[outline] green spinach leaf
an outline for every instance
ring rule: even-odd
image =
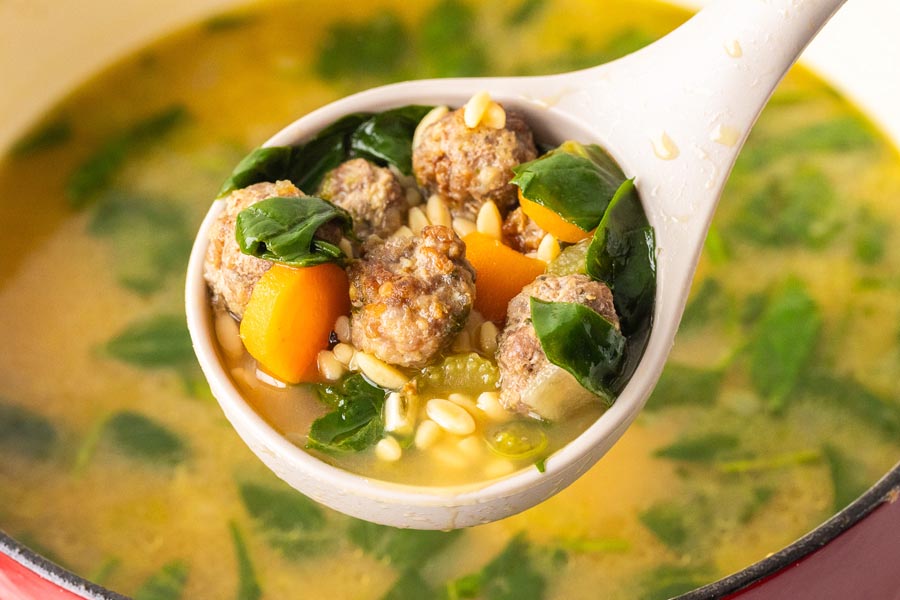
[[[731,455],[739,445],[739,441],[736,436],[725,433],[716,432],[702,435],[686,437],[675,442],[654,452],[654,456],[689,462],[710,462]]]
[[[412,175],[412,138],[418,123],[433,107],[429,106],[410,105],[378,113],[373,115],[358,125],[349,138],[349,157],[361,157],[380,164],[390,164],[395,166],[406,175]]]
[[[874,430],[882,432],[887,438],[894,439],[900,438],[900,406],[880,396],[851,377],[835,375],[832,369],[815,369],[804,378],[799,388],[806,397],[819,404],[843,411],[863,422]]]
[[[876,216],[869,208],[865,208],[860,211],[855,223],[853,244],[856,257],[861,262],[868,265],[876,264],[882,260],[885,255],[891,229],[890,222]]]
[[[620,370],[625,350],[625,338],[610,322],[594,310],[581,304],[564,302],[547,302],[531,297],[530,304],[532,321],[543,350],[549,361],[571,373],[583,387],[600,397],[606,404],[612,404],[614,397],[610,387]]]
[[[388,591],[380,600],[444,600],[421,575],[418,571],[413,570],[409,570],[401,573],[392,586]]]
[[[485,600],[539,600],[544,597],[546,578],[536,567],[532,549],[522,533],[512,537],[506,548],[479,572],[465,576],[447,584],[447,597],[452,598],[481,598]]]
[[[469,5],[459,0],[443,0],[438,3],[424,16],[419,31],[420,35],[419,50],[417,57],[425,63],[421,71],[429,77],[479,76],[485,74],[487,66],[487,55],[480,35],[476,34],[478,21],[474,11]]]
[[[657,539],[670,548],[676,550],[682,549],[690,537],[690,528],[684,508],[679,505],[672,503],[663,502],[653,506],[639,514],[639,519],[643,525],[649,529]]]
[[[5,452],[13,453],[35,459],[46,459],[52,454],[56,446],[58,436],[55,427],[48,419],[24,407],[0,401],[0,447]]]
[[[142,149],[149,143],[163,136],[186,122],[189,114],[183,105],[172,105],[136,123],[123,132],[109,139],[74,171],[68,181],[67,192],[74,208],[81,208],[99,192],[106,188],[130,155]]]
[[[520,26],[530,21],[543,9],[546,4],[546,0],[521,0],[516,8],[509,13],[506,19],[507,26]]]
[[[130,325],[115,337],[107,342],[105,349],[110,356],[135,366],[148,368],[169,367],[180,367],[186,364],[193,364],[196,360],[184,317],[179,315],[160,315],[137,321]]]
[[[263,534],[268,544],[290,560],[304,556],[318,553],[328,548],[336,537],[326,529],[326,519],[323,510],[315,503],[295,490],[283,485],[277,487],[250,482],[239,483],[240,496],[247,511]]]
[[[767,401],[771,410],[778,410],[783,407],[807,364],[817,341],[822,319],[818,307],[808,294],[803,283],[799,279],[791,278],[770,300],[756,327],[756,333],[750,343],[749,352],[749,368],[752,384]]]
[[[662,565],[653,569],[643,579],[643,592],[640,597],[645,600],[665,600],[675,597],[708,583],[715,572],[710,566]]]
[[[349,540],[365,552],[380,560],[387,562],[395,569],[400,572],[416,571],[432,557],[440,552],[461,535],[461,530],[443,531],[404,529],[395,528],[360,520],[352,520],[348,530]]]
[[[866,472],[863,464],[848,455],[835,446],[827,443],[823,448],[823,454],[829,469],[833,490],[833,499],[832,510],[837,513],[855,500],[867,489],[872,482],[866,477]]]
[[[10,150],[10,155],[15,158],[22,158],[62,145],[71,139],[73,133],[71,123],[65,119],[58,119],[44,124],[37,129],[30,132],[13,144]]]
[[[625,180],[617,190],[594,234],[587,251],[586,264],[588,273],[592,278],[605,282],[613,292],[616,310],[620,318],[622,331],[627,337],[647,325],[652,316],[656,287],[655,239],[634,187],[633,180]]]
[[[236,523],[232,521],[229,525],[238,566],[238,590],[236,596],[236,600],[259,600],[262,595],[262,591],[258,582],[251,559],[240,531]]]
[[[123,411],[113,415],[105,424],[104,433],[112,443],[127,456],[152,463],[170,466],[183,462],[189,455],[189,449],[179,436],[170,430],[147,417],[135,412]]]
[[[253,150],[242,159],[234,168],[230,176],[223,184],[216,197],[222,198],[237,189],[241,189],[253,184],[263,182],[274,182],[278,180],[287,178],[290,171],[295,148],[287,146],[274,146],[272,147],[260,147]]]
[[[187,564],[180,560],[175,560],[163,566],[158,572],[147,579],[134,595],[134,600],[177,600],[181,598],[188,578],[189,570]]]
[[[368,78],[399,77],[409,46],[409,34],[400,18],[391,11],[379,11],[367,22],[342,21],[330,27],[318,49],[318,57],[316,61],[316,70],[321,77],[331,80],[344,79],[354,81],[361,77]]]
[[[342,250],[336,245],[314,236],[320,227],[329,223],[337,224],[346,235],[352,231],[352,218],[347,211],[325,200],[311,196],[293,198],[272,197],[253,204],[242,210],[237,216],[235,235],[242,252],[255,257],[299,267],[306,267],[331,262],[342,263],[346,258]]]
[[[524,197],[559,214],[561,218],[587,232],[593,230],[600,222],[611,200],[625,180],[624,174],[611,158],[597,145],[584,145],[569,141],[535,160],[513,167],[514,176],[511,183],[519,187]]]
[[[325,452],[338,453],[360,451],[378,442],[383,437],[383,426],[382,411],[386,394],[383,390],[370,384],[358,373],[345,378],[340,384],[319,384],[317,389],[320,399],[335,410],[313,421],[308,436],[307,447]]]
[[[714,405],[718,394],[723,375],[722,371],[701,369],[669,362],[665,367],[659,381],[646,405],[646,410],[655,410],[677,406],[699,406],[710,407]]]

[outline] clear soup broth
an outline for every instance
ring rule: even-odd
[[[112,589],[145,600],[157,598],[666,598],[729,574],[786,545],[853,500],[900,457],[900,161],[895,149],[840,95],[805,70],[795,68],[774,96],[738,162],[716,216],[672,358],[646,410],[608,456],[571,487],[537,508],[500,522],[456,532],[401,531],[357,521],[322,508],[277,481],[240,442],[213,401],[194,359],[182,313],[183,274],[194,233],[217,188],[240,157],[298,115],[355,90],[394,80],[430,76],[551,73],[597,64],[641,47],[685,21],[688,14],[662,4],[635,1],[533,0],[479,5],[452,0],[436,3],[352,2],[267,5],[209,19],[133,54],[75,91],[8,152],[0,165],[0,223],[8,224],[0,241],[0,327],[6,347],[0,366],[0,527],[56,562]]]

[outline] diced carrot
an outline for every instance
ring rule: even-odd
[[[471,232],[462,239],[466,245],[466,256],[476,271],[476,296],[474,307],[486,318],[500,324],[505,320],[508,302],[525,286],[546,270],[546,264],[539,260],[528,257],[506,246],[491,236],[478,232]]]
[[[346,272],[337,264],[328,263],[310,267],[294,268],[278,264],[273,265],[256,284],[244,312],[240,327],[240,335],[247,350],[258,362],[262,368],[280,380],[290,383],[318,381],[317,354],[328,346],[330,334],[337,318],[350,313],[349,284]]]
[[[593,232],[587,232],[575,225],[566,221],[562,217],[552,210],[528,199],[523,196],[520,189],[519,194],[520,205],[524,213],[546,232],[551,233],[559,240],[570,243],[575,243],[590,236]]]

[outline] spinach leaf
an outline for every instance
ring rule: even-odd
[[[866,476],[866,472],[862,463],[846,454],[836,447],[827,443],[823,448],[823,453],[828,467],[833,489],[833,498],[832,511],[838,512],[854,501],[868,488],[871,483]]]
[[[870,265],[876,264],[882,260],[885,254],[891,229],[889,222],[873,214],[870,209],[864,208],[860,212],[855,223],[853,244],[856,257],[860,262]]]
[[[188,112],[183,105],[172,105],[136,123],[123,132],[109,139],[74,171],[68,180],[67,193],[74,208],[81,208],[98,192],[106,188],[130,155],[142,149],[150,142],[168,133],[187,120]]]
[[[10,150],[10,155],[15,158],[23,158],[30,155],[59,146],[70,140],[72,136],[72,125],[67,119],[58,119],[44,124],[35,130],[30,132],[13,144]]]
[[[676,504],[664,502],[653,506],[639,514],[639,519],[643,525],[649,529],[657,539],[670,548],[677,551],[683,548],[689,537],[690,531],[684,508]]]
[[[290,487],[281,485],[277,487],[250,482],[239,483],[240,497],[247,511],[263,534],[268,544],[290,560],[320,552],[329,546],[334,536],[327,531],[325,515],[320,506]]]
[[[519,26],[526,23],[536,16],[545,6],[547,0],[521,0],[518,6],[507,15],[506,24],[510,26]]]
[[[626,336],[630,336],[649,323],[654,303],[656,287],[655,239],[634,187],[633,180],[625,180],[618,189],[594,234],[587,251],[586,265],[588,274],[593,278],[605,282],[613,292],[616,311],[620,318],[622,331]]]
[[[370,384],[358,373],[345,378],[340,384],[321,384],[317,386],[318,397],[335,410],[313,421],[308,436],[307,447],[325,452],[338,453],[360,451],[378,442],[383,437],[383,420],[381,414],[386,394],[383,390]]]
[[[859,419],[875,430],[881,431],[887,438],[894,439],[900,438],[900,406],[878,395],[851,377],[835,375],[832,370],[817,369],[805,376],[799,388],[808,397],[818,404],[830,405]]]
[[[620,370],[625,350],[625,338],[610,322],[594,310],[581,304],[564,302],[547,302],[531,297],[530,302],[532,322],[543,349],[549,361],[571,373],[583,387],[602,398],[605,403],[610,404],[615,400],[610,386]]]
[[[149,462],[168,466],[172,466],[182,462],[189,457],[189,449],[179,436],[160,424],[141,414],[129,411],[122,411],[112,416],[105,424],[103,433],[127,456]]]
[[[315,67],[318,74],[327,80],[346,79],[356,83],[359,77],[368,78],[399,77],[409,45],[409,34],[400,18],[391,11],[380,11],[367,22],[344,21],[331,25],[318,48],[318,56]]]
[[[237,216],[235,235],[242,252],[255,257],[299,267],[306,267],[331,262],[341,263],[346,257],[339,247],[315,236],[320,226],[330,223],[337,224],[345,234],[350,234],[352,227],[352,218],[347,211],[325,200],[311,196],[293,198],[272,197],[253,204],[242,210]]]
[[[58,436],[53,424],[46,418],[24,407],[0,401],[0,447],[5,452],[13,453],[35,459],[46,459],[51,455],[55,448]]]
[[[426,530],[400,529],[360,520],[352,520],[348,530],[349,540],[365,552],[380,560],[387,562],[395,569],[400,572],[416,571],[433,556],[439,553],[461,534],[461,530],[442,531]]]
[[[431,586],[428,582],[424,580],[418,571],[413,570],[403,571],[388,591],[380,600],[412,600],[443,599]]]
[[[441,0],[424,17],[419,30],[420,36],[418,58],[424,61],[423,73],[430,77],[476,76],[485,74],[487,66],[487,54],[480,35],[476,34],[478,23],[475,13],[469,5],[459,0]]]
[[[230,176],[223,184],[216,197],[220,198],[237,189],[241,189],[253,184],[263,182],[273,182],[287,177],[290,172],[293,155],[295,148],[286,146],[277,146],[273,147],[260,147],[253,150],[242,159],[234,168]]]
[[[722,371],[700,369],[670,362],[665,367],[661,376],[646,406],[646,410],[655,410],[677,406],[700,406],[709,407],[714,405],[718,394],[723,375]]]
[[[169,367],[180,367],[186,364],[194,364],[196,360],[184,317],[179,315],[158,315],[132,323],[116,336],[107,342],[105,349],[108,354],[117,359],[135,366],[148,368]]]
[[[665,600],[675,597],[708,583],[715,572],[710,566],[659,565],[643,577],[643,592],[640,597],[645,600]]]
[[[241,12],[228,12],[215,15],[206,19],[203,23],[204,28],[209,32],[213,33],[217,33],[229,31],[246,27],[257,22],[260,15],[246,11]]]
[[[257,580],[252,562],[242,536],[236,523],[232,521],[229,525],[238,566],[238,590],[236,596],[236,600],[258,600],[262,595],[262,591]]]
[[[513,537],[504,550],[479,572],[465,576],[449,583],[447,587],[448,598],[481,598],[485,600],[539,600],[544,597],[546,582],[544,575],[537,570],[531,548],[524,535],[520,533]]]
[[[703,435],[686,437],[675,442],[654,452],[654,456],[689,462],[709,462],[720,459],[732,453],[739,446],[739,441],[736,436],[724,433],[715,432]]]
[[[868,151],[878,147],[878,135],[874,128],[861,117],[856,115],[850,115],[816,123],[785,134],[781,128],[766,137],[762,129],[748,140],[748,143],[739,156],[736,170],[748,172],[771,163],[784,156],[798,155],[807,156],[811,153],[845,153],[859,151]]]
[[[553,210],[568,222],[587,232],[595,228],[600,222],[612,198],[625,180],[624,174],[611,158],[597,145],[584,145],[569,141],[535,160],[513,167],[514,176],[511,183],[519,187],[522,195],[529,200]]]
[[[361,157],[380,164],[390,164],[395,166],[406,175],[412,175],[412,137],[419,122],[432,108],[431,106],[409,105],[373,115],[358,125],[349,140],[349,157]]]
[[[756,245],[777,247],[803,245],[814,249],[823,247],[830,242],[845,224],[837,194],[825,173],[816,166],[807,164],[792,170],[788,176],[772,178],[766,186],[749,198],[738,219],[731,226],[732,232]]]
[[[699,328],[711,324],[721,325],[724,319],[736,316],[734,303],[718,280],[711,278],[705,278],[699,285],[687,304],[678,331],[686,331]]]
[[[749,496],[749,500],[738,516],[738,520],[742,525],[750,522],[763,507],[768,504],[775,494],[775,488],[767,486],[760,486],[753,488]]]
[[[778,410],[783,407],[807,364],[817,340],[822,321],[819,309],[807,292],[803,283],[792,277],[770,300],[757,325],[756,333],[750,343],[749,352],[751,382],[755,388],[767,400],[771,410]]]
[[[134,600],[177,600],[181,598],[187,581],[189,570],[187,564],[180,560],[175,560],[163,566],[158,572],[147,579],[134,595]]]
[[[116,271],[119,282],[124,286],[138,293],[146,295],[160,290],[173,274],[183,274],[191,249],[192,235],[187,226],[183,212],[173,204],[167,202],[118,191],[113,191],[98,198],[87,230],[92,234],[109,240],[112,245],[112,268]]]

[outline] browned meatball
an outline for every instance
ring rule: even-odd
[[[357,158],[345,162],[327,174],[320,185],[318,193],[321,198],[328,200],[348,211],[353,218],[355,234],[363,241],[373,235],[386,238],[404,224],[409,207],[405,192],[397,178],[389,169],[380,167],[362,158]]]
[[[502,225],[503,242],[521,253],[533,252],[537,250],[546,232],[529,217],[519,207],[508,214]]]
[[[446,199],[454,216],[473,219],[484,202],[493,200],[503,214],[516,204],[517,188],[509,183],[513,176],[512,168],[521,163],[533,160],[537,155],[532,132],[520,113],[507,109],[505,127],[497,130],[481,123],[474,128],[468,128],[463,120],[464,107],[447,114],[425,128],[418,142],[413,149],[413,167],[417,182],[431,194],[438,193]]]
[[[258,183],[232,192],[225,199],[225,206],[210,230],[210,240],[204,266],[204,275],[216,303],[220,303],[236,317],[241,318],[254,286],[259,279],[271,266],[271,262],[242,253],[235,238],[235,224],[237,216],[244,208],[270,197],[298,197],[304,194],[289,181],[279,181],[275,183],[266,182]]]
[[[569,373],[548,361],[531,322],[530,297],[548,301],[578,303],[589,307],[603,316],[618,328],[619,322],[614,308],[612,291],[604,284],[593,280],[582,273],[564,276],[542,275],[526,287],[509,302],[506,325],[499,339],[497,359],[501,375],[501,402],[506,408],[543,419],[556,420],[592,399],[592,395],[581,387]]]
[[[392,238],[371,250],[364,259],[354,262],[348,269],[352,307],[351,336],[354,346],[392,364],[408,367],[421,367],[446,348],[465,324],[475,298],[474,271],[465,257],[465,245],[451,229],[443,226],[426,226],[418,236]]]

